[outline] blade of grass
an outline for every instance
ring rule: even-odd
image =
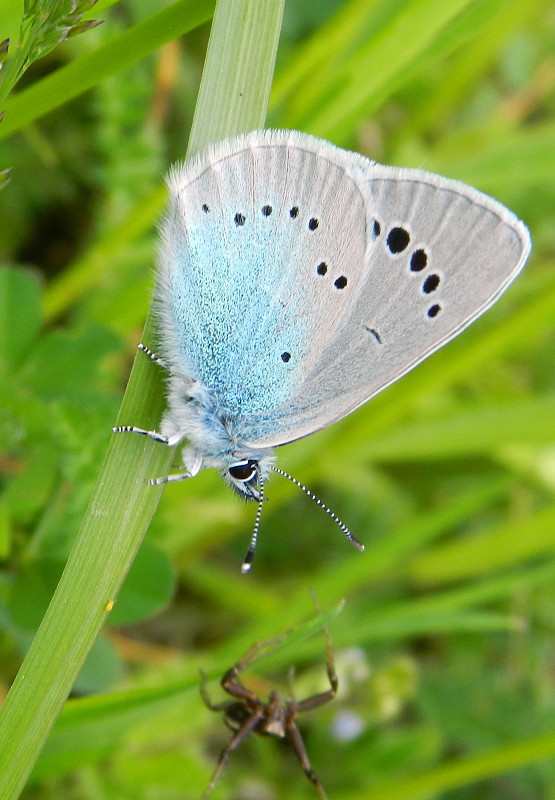
[[[476,404],[471,409],[461,408],[438,419],[434,418],[395,428],[377,435],[370,444],[372,458],[388,463],[416,460],[458,458],[471,455],[488,454],[507,444],[520,444],[532,446],[543,446],[546,442],[555,440],[555,397],[548,396],[520,399],[515,402]]]
[[[110,603],[115,597],[155,510],[161,492],[145,484],[148,478],[166,471],[173,454],[170,450],[132,436],[114,436],[112,440],[84,522],[59,585],[35,639],[2,708],[0,719],[0,795],[3,800],[16,800],[55,719],[104,620]],[[220,0],[212,32],[200,93],[202,100],[201,111],[195,117],[191,139],[197,149],[215,138],[211,119],[216,119],[218,135],[228,135],[260,125],[264,120],[283,8],[283,0]],[[162,407],[161,381],[152,364],[145,359],[136,359],[119,418],[121,422],[157,425]],[[246,75],[250,79],[242,97],[237,96],[236,89]],[[231,99],[222,112],[215,99],[229,95]],[[153,325],[149,319],[144,338],[150,342]],[[243,43],[243,53],[234,52],[231,46]],[[244,53],[258,62],[245,64]],[[221,55],[225,51],[227,59],[223,70]],[[240,103],[241,113],[237,112],[235,103]]]
[[[540,184],[553,185],[553,172],[555,157],[553,142],[555,138],[555,125],[549,121],[545,123],[539,123],[532,129],[519,129],[497,134],[495,149],[482,149],[477,155],[469,146],[469,140],[482,138],[481,130],[477,128],[450,138],[446,137],[436,151],[430,155],[426,168],[448,174],[452,177],[477,185],[481,190],[501,196],[516,189],[522,192]],[[491,123],[483,126],[484,132],[492,127]]]
[[[521,768],[548,758],[555,756],[555,733],[551,732],[526,739],[488,752],[470,755],[447,763],[435,769],[428,770],[425,774],[404,779],[394,783],[382,785],[358,794],[350,794],[348,800],[422,800],[438,793],[465,786],[469,784]]]
[[[453,0],[449,4],[438,0],[414,0],[401,6],[398,12],[373,38],[369,38],[363,47],[342,65],[341,71],[336,73],[334,85],[329,87],[327,98],[319,97],[312,106],[313,112],[303,119],[303,127],[315,134],[329,137],[340,142],[352,129],[361,116],[370,113],[383,98],[389,87],[398,87],[398,76],[402,74],[413,75],[412,66],[418,63],[418,58],[436,39],[440,40],[450,22],[470,4],[470,0]]]
[[[285,0],[265,0],[261,2],[245,0],[241,3],[227,2],[218,4],[218,13],[215,17],[206,58],[213,66],[200,87],[195,113],[195,118],[189,141],[188,155],[192,155],[208,143],[243,132],[263,127],[265,121],[284,4]],[[251,35],[254,28],[264,34],[259,37]],[[222,73],[226,75],[225,82],[221,77]]]
[[[366,598],[350,600],[333,632],[333,640],[336,648],[353,646],[353,641],[362,646],[378,641],[396,641],[408,636],[428,635],[433,632],[451,633],[460,630],[479,633],[486,630],[521,631],[525,623],[522,618],[506,613],[491,612],[483,607],[487,603],[494,603],[514,596],[516,592],[552,583],[555,572],[555,561],[545,563],[453,589],[439,591],[416,600],[414,596],[394,602],[389,599],[375,600],[370,611]],[[219,663],[232,660],[235,654],[247,649],[250,644],[267,636],[269,619],[252,618],[248,625],[235,634],[232,641],[226,640],[210,657]],[[302,586],[288,597],[286,620],[294,620],[307,611],[307,597],[306,586]],[[303,656],[312,657],[318,652],[318,642],[311,639],[300,650]],[[319,589],[316,594],[320,598]]]
[[[421,585],[426,586],[448,583],[471,578],[478,578],[491,572],[512,566],[523,566],[527,561],[548,555],[554,551],[553,532],[555,525],[555,504],[532,514],[528,514],[521,519],[513,520],[495,530],[482,535],[458,539],[429,550],[416,557],[410,569],[410,575]]]
[[[397,617],[412,613],[421,615],[434,614],[451,611],[460,611],[482,604],[513,596],[518,591],[530,590],[534,586],[552,582],[555,574],[555,560],[551,560],[525,568],[521,566],[508,573],[486,579],[481,578],[461,587],[447,589],[425,597],[419,600],[400,603],[391,609],[391,614]]]
[[[488,18],[480,25],[476,25],[466,44],[450,61],[448,81],[440,80],[435,85],[432,81],[426,96],[419,98],[418,106],[408,118],[405,125],[392,137],[398,141],[393,149],[406,143],[410,146],[418,134],[430,129],[462,107],[468,94],[480,79],[498,58],[499,48],[512,33],[522,27],[523,21],[532,14],[541,13],[543,0],[509,0],[501,0],[501,2],[484,4],[470,7],[467,14],[486,14]],[[517,121],[514,117],[511,122]]]
[[[436,20],[436,8],[425,0],[419,5],[391,2],[387,4],[362,3],[353,0],[340,7],[334,18],[321,28],[285,67],[277,77],[270,106],[287,101],[287,94],[292,95],[286,104],[287,124],[293,127],[310,127],[312,116],[326,114],[326,107],[335,105],[340,108],[343,97],[349,94],[355,102],[351,124],[342,129],[343,120],[340,115],[336,123],[342,128],[333,133],[334,138],[350,136],[354,124],[367,118],[369,112],[381,105],[408,82],[412,82],[419,73],[434,68],[440,61],[476,39],[483,30],[486,34],[478,64],[485,58],[496,58],[504,38],[510,31],[510,24],[519,11],[530,14],[530,3],[524,5],[521,0],[491,0],[487,4],[467,3],[457,10],[444,4],[445,10],[456,12],[451,19]],[[372,56],[376,44],[388,54],[400,46],[403,52],[395,55],[399,62],[380,61]],[[411,56],[410,46],[402,39],[416,33],[419,40]],[[427,44],[418,29],[432,35]],[[349,91],[349,86],[359,81],[358,90]],[[441,26],[441,33],[433,35],[435,25]],[[451,86],[452,75],[450,66],[448,86]],[[331,131],[323,130],[321,135],[332,135]],[[371,79],[364,82],[361,77],[369,75]],[[316,73],[319,81],[311,80]]]

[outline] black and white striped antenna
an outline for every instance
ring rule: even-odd
[[[305,485],[283,470],[271,464],[271,469],[288,480],[300,489],[312,500],[334,521],[341,531],[356,549],[362,552],[365,548],[363,544],[354,536],[350,530],[334,512],[309,489]],[[265,500],[264,486],[264,482],[261,474],[259,473],[258,480],[259,488],[258,505],[253,530],[249,547],[242,565],[242,573],[250,571],[253,563],[257,542],[263,504]]]

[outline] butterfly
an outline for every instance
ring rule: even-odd
[[[244,497],[258,502],[255,526],[242,571],[252,566],[267,476],[274,470],[290,479],[323,507],[357,548],[364,549],[348,529],[310,490],[275,466],[275,448],[323,429],[352,412],[458,334],[493,304],[523,268],[532,246],[526,225],[500,203],[466,184],[417,169],[385,166],[310,135],[288,130],[259,130],[216,144],[169,172],[169,207],[162,223],[155,296],[160,356],[141,344],[143,351],[168,371],[167,408],[158,433],[127,425],[113,430],[135,432],[173,447],[185,441],[182,472],[150,481],[156,484],[189,478],[205,468],[214,468]]]

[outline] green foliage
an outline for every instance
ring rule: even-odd
[[[26,71],[34,62],[50,53],[55,47],[66,39],[77,35],[99,24],[100,20],[83,20],[82,17],[96,4],[96,0],[55,0],[25,0],[20,24],[19,35],[12,52],[9,38],[5,38],[0,44],[0,63],[3,69],[0,93],[0,103],[4,103],[8,94]]]
[[[274,654],[254,665],[250,676],[257,693],[283,683],[292,664],[299,699],[326,686],[321,624],[328,622],[335,648],[341,693],[334,702],[307,715],[302,723],[311,760],[331,798],[483,800],[549,800],[555,791],[555,693],[552,688],[555,593],[555,403],[554,274],[555,132],[552,57],[555,11],[551,0],[328,0],[318,3],[287,0],[267,123],[320,134],[386,163],[424,167],[471,183],[506,203],[530,225],[534,246],[532,261],[507,295],[467,332],[352,416],[278,453],[281,465],[316,491],[367,545],[365,554],[354,552],[308,498],[277,476],[269,483],[256,565],[249,576],[239,574],[254,511],[234,498],[211,472],[165,490],[144,542],[139,545],[159,495],[145,480],[166,471],[171,454],[150,441],[123,441],[110,447],[99,487],[95,487],[150,299],[156,223],[165,199],[160,179],[172,160],[183,158],[192,124],[193,149],[232,130],[262,124],[275,35],[255,19],[257,48],[219,32],[212,41],[211,65],[193,121],[213,2],[182,0],[174,3],[100,3],[92,11],[105,23],[60,43],[70,27],[90,28],[84,3],[27,3],[14,22],[14,3],[0,4],[1,48],[3,165],[14,169],[0,197],[0,680],[7,691],[39,625],[73,547],[62,585],[0,722],[0,746],[20,775],[28,772],[70,686],[75,690],[57,720],[22,796],[31,800],[174,800],[201,796],[228,730],[199,700],[199,667],[214,681],[255,641],[293,630]],[[254,738],[234,754],[213,797],[313,797],[289,749]],[[162,405],[162,375],[147,359],[137,361],[121,422],[157,426]],[[248,111],[239,110],[225,80],[236,68]],[[0,773],[1,799],[18,796],[2,786],[4,767]],[[106,622],[83,666],[84,657],[106,616]],[[324,612],[315,616],[311,589]],[[18,94],[6,96],[23,72]]]

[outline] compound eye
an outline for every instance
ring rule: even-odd
[[[242,482],[247,482],[257,475],[258,462],[255,460],[248,460],[239,462],[229,467],[228,471],[231,477]]]

